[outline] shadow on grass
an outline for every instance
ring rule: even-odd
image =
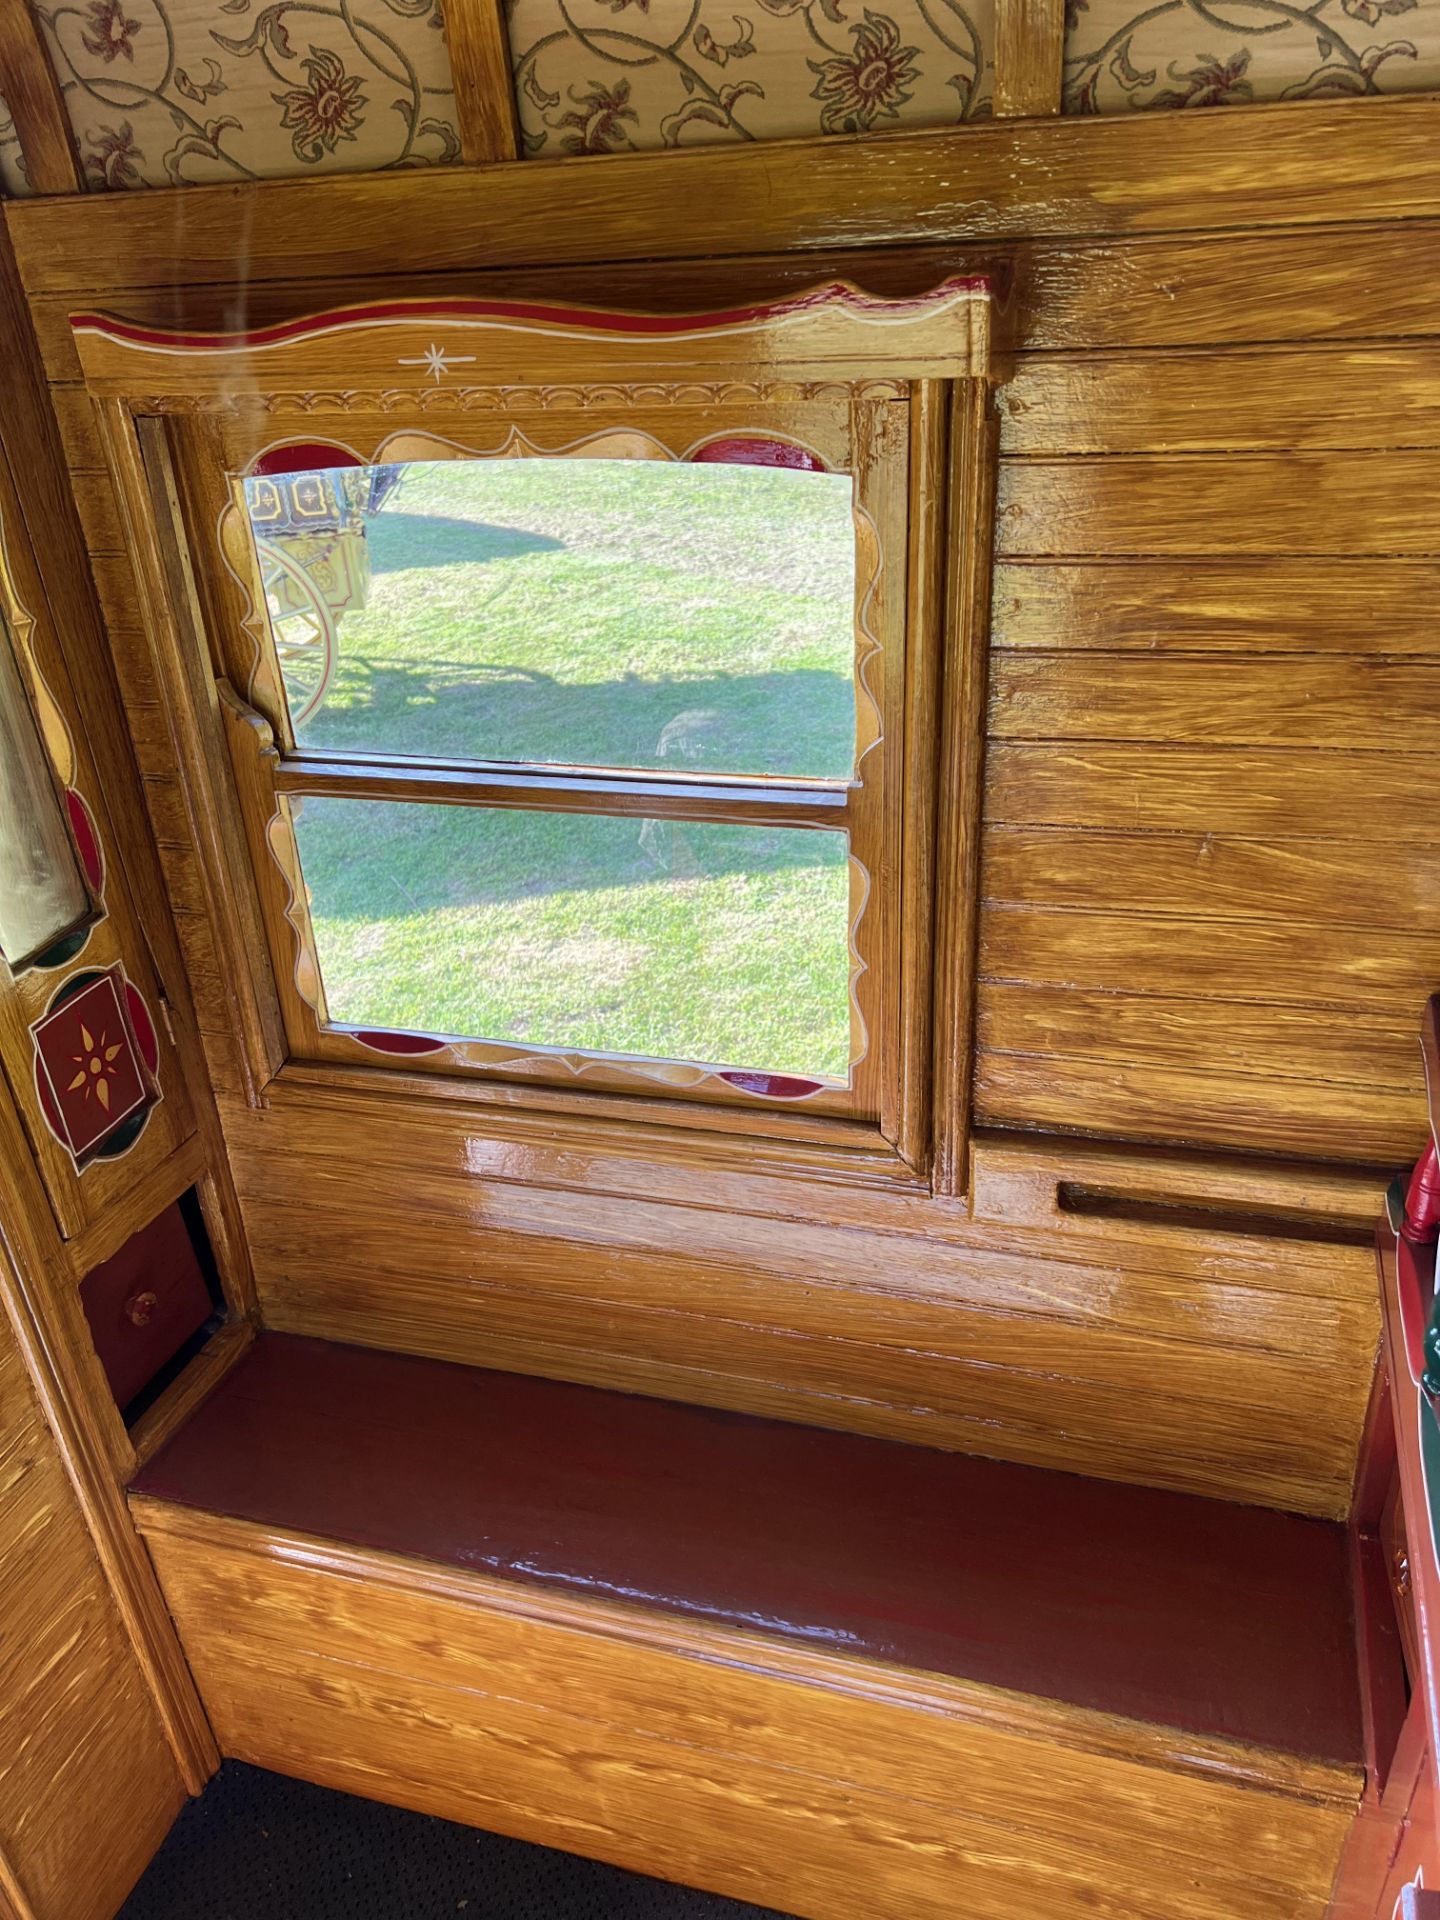
[[[564,683],[542,672],[486,663],[433,661],[396,666],[354,653],[344,656],[331,701],[304,725],[304,745],[326,751],[407,753],[417,757],[500,759],[667,770],[846,778],[853,754],[855,715],[853,684],[847,676],[816,669],[651,680],[625,674],[606,682]]]
[[[433,566],[501,561],[536,552],[563,550],[565,542],[551,536],[470,519],[458,519],[388,510],[368,521],[367,530],[372,572],[377,575]]]

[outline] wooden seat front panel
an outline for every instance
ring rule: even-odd
[[[327,1784],[665,1875],[817,1920],[987,1920],[1029,1911],[1071,1920],[1320,1920],[1361,1780],[1343,1533],[1320,1522],[621,1394],[269,1334],[140,1475],[131,1498],[224,1752]]]
[[[821,1920],[993,1920],[1030,1912],[1070,1920],[1320,1920],[1359,1791],[1359,1773],[1223,1741],[1176,1740],[1153,1729],[704,1624],[655,1616],[199,1513],[138,1497],[136,1508],[223,1752],[259,1765]]]

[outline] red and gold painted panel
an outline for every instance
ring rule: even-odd
[[[166,1022],[157,1016],[163,998],[125,881],[107,852],[112,832],[101,784],[78,719],[69,673],[58,646],[4,467],[0,467],[0,602],[48,759],[63,793],[66,823],[94,908],[91,919],[16,973],[0,960],[0,1065],[20,1112],[58,1223],[67,1238],[101,1217],[119,1193],[193,1132],[193,1119]]]
[[[118,965],[105,971],[83,970],[71,976],[54,996],[46,1013],[30,1027],[35,1049],[35,1089],[46,1122],[80,1168],[98,1153],[113,1158],[133,1145],[143,1129],[145,1117],[160,1095],[153,1075],[159,1064],[155,1030],[142,997]]]

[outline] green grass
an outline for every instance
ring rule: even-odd
[[[366,609],[343,617],[335,684],[299,737],[311,749],[846,778],[854,756],[852,553],[847,482],[750,468],[527,460],[416,466],[368,527],[374,575]],[[347,1022],[844,1078],[849,1064],[849,881],[843,835],[802,831],[312,799],[302,806],[298,832],[331,1017]]]

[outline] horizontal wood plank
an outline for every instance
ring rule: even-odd
[[[1155,1065],[985,1051],[976,1056],[976,1113],[981,1124],[1009,1128],[1068,1129],[1128,1141],[1205,1143],[1247,1147],[1254,1152],[1343,1157],[1349,1163],[1395,1168],[1413,1160],[1425,1141],[1424,1096],[1336,1086],[1312,1087],[1299,1099],[1292,1083],[1218,1071],[1160,1069]]]
[[[1431,508],[1440,480],[1440,450],[1394,450],[1380,452],[1199,455],[1128,455],[1001,461],[996,512],[997,553],[1008,556],[1299,554],[1420,557],[1440,553],[1440,522]]]
[[[1089,990],[1134,992],[1295,1005],[1321,1010],[1371,1009],[1399,1022],[1425,999],[1440,966],[1440,938],[1381,932],[1367,939],[1354,929],[1242,921],[1193,921],[1187,917],[991,906],[982,918],[981,967],[985,978]]]
[[[1419,742],[1440,727],[1440,662],[1396,662],[1330,656],[1308,659],[1283,654],[1261,659],[1052,652],[1026,649],[994,653],[991,663],[988,726],[992,738],[1017,740],[1167,742],[1183,745],[1343,748],[1381,752],[1393,746],[1400,726]]]
[[[764,299],[830,277],[851,277],[877,292],[900,295],[923,291],[951,273],[1006,269],[1017,281],[1007,325],[1019,346],[1044,350],[1354,339],[1377,333],[1373,284],[1386,282],[1385,333],[1440,335],[1440,221],[1262,232],[1065,242],[1023,241],[761,255],[746,270],[751,295]],[[600,305],[704,310],[733,299],[734,271],[726,260],[693,258],[663,264],[540,266],[406,273],[406,290],[414,295],[547,297]],[[120,289],[97,270],[87,300],[151,325],[223,330],[233,324],[233,308],[223,283]],[[254,325],[366,301],[376,284],[361,273],[316,277],[309,258],[286,280],[248,282],[246,313]],[[76,292],[34,296],[31,312],[48,374],[55,382],[81,382],[69,315],[83,301]],[[393,273],[389,258],[369,271]]]
[[[40,209],[14,205],[6,212],[23,276],[33,293],[233,278],[236,233],[245,233],[249,277],[264,280],[312,270],[316,233],[327,234],[327,258],[341,273],[385,270],[402,257],[417,271],[464,270],[481,256],[503,266],[533,261],[541,234],[549,261],[653,258],[673,241],[675,205],[687,207],[686,240],[691,252],[713,254],[1043,234],[1102,234],[1369,219],[1380,204],[1394,220],[1440,214],[1435,103],[1422,95],[1360,102],[1256,105],[1243,114],[1082,116],[970,123],[964,129],[695,149],[636,157],[625,153],[513,166],[333,177],[320,181],[157,190],[101,205],[78,196]]]
[[[998,741],[988,749],[986,768],[986,818],[995,825],[1092,827],[1124,831],[1185,831],[1246,836],[1301,835],[1341,839],[1368,838],[1379,847],[1395,839],[1426,840],[1433,779],[1431,763],[1419,753],[1298,752],[1280,749],[1111,744],[1064,746]]]
[[[1376,558],[1359,565],[1346,559],[1211,558],[1168,559],[1001,563],[993,572],[992,641],[997,648],[1134,649],[1147,652],[1339,654],[1440,659],[1440,629],[1421,612],[1440,597],[1440,563]]]
[[[1235,349],[1218,358],[1211,352],[1023,356],[997,393],[1002,453],[1032,456],[1153,451],[1383,449],[1440,445],[1440,344],[1402,341],[1368,347]]]
[[[1418,1044],[1408,1043],[1386,1016],[1349,1011],[1340,1019],[1307,1008],[1078,990],[992,981],[982,984],[979,1006],[979,1043],[984,1050],[1093,1060],[1252,1076],[1263,1079],[1397,1091],[1412,1103],[1423,1093]]]
[[[1440,933],[1440,851],[1428,842],[1389,841],[1380,860],[1374,843],[1314,838],[1256,840],[1206,833],[1134,833],[1061,828],[992,827],[985,835],[982,882],[986,898],[997,903],[1174,914],[1197,919],[1258,918],[1266,921],[1346,924],[1364,929],[1391,927],[1405,933]],[[1403,1037],[1407,1058],[1414,1050],[1409,1035]]]

